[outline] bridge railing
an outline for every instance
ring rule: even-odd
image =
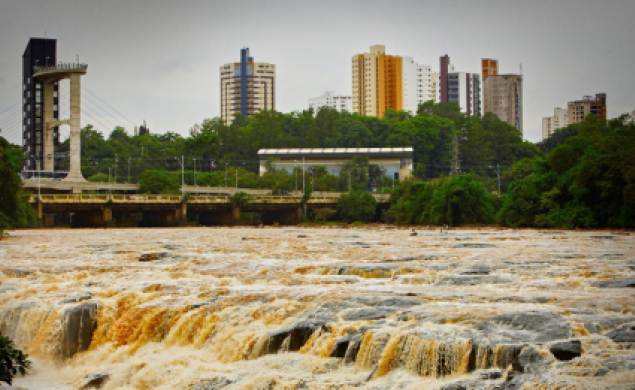
[[[177,203],[182,202],[183,198],[179,195],[161,195],[145,194],[141,195],[107,194],[46,194],[40,196],[40,200],[44,203]],[[255,195],[250,199],[248,203],[262,204],[277,204],[302,203],[302,196],[297,196],[281,195],[277,196],[263,195]],[[231,203],[231,196],[207,195],[195,195],[187,197],[187,203]],[[330,196],[311,196],[308,201],[309,204],[330,204],[337,203],[339,198]],[[380,203],[385,203],[389,201],[389,196],[381,196],[375,195],[376,200]],[[37,196],[32,195],[30,200],[31,204],[37,202]]]

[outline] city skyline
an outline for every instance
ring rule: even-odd
[[[77,56],[92,69],[82,84],[122,115],[107,116],[113,112],[103,105],[105,114],[84,115],[86,121],[99,120],[98,129],[108,134],[115,125],[123,125],[130,132],[145,119],[154,132],[172,131],[186,136],[190,128],[204,119],[220,116],[219,67],[235,58],[241,47],[250,47],[257,57],[277,65],[276,109],[285,112],[308,109],[307,101],[329,89],[348,96],[352,91],[350,58],[376,44],[385,45],[390,54],[411,57],[438,72],[438,58],[447,53],[460,71],[480,74],[482,58],[497,58],[502,65],[500,73],[519,73],[522,62],[524,81],[524,137],[534,143],[542,139],[542,118],[581,96],[599,92],[608,93],[608,118],[632,111],[635,106],[635,79],[629,76],[629,66],[635,59],[635,51],[628,42],[635,30],[629,20],[635,8],[633,2],[611,1],[600,4],[582,1],[552,3],[539,1],[530,3],[490,1],[475,3],[456,1],[440,4],[401,1],[388,9],[379,2],[325,2],[320,7],[277,1],[267,3],[266,9],[250,7],[251,2],[206,2],[192,1],[179,5],[164,1],[134,3],[85,1],[16,2],[0,0],[0,51],[0,103],[1,121],[15,109],[20,112],[21,56],[28,39],[44,35],[58,40],[58,61],[73,61]],[[4,136],[13,142],[20,143],[21,131],[15,132],[11,126],[0,124]],[[423,15],[429,15],[426,23],[420,23]],[[399,27],[383,30],[378,25]],[[454,28],[445,28],[451,22]]]

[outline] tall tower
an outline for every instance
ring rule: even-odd
[[[23,56],[23,105],[24,115],[23,140],[26,156],[25,167],[51,172],[55,171],[55,152],[59,139],[58,127],[62,125],[70,125],[70,165],[68,174],[64,180],[71,181],[83,181],[80,160],[81,94],[81,76],[85,75],[87,70],[87,64],[73,63],[58,63],[56,57],[56,41],[52,39],[31,38]],[[70,79],[70,118],[59,120],[59,97],[58,82],[64,79]]]
[[[353,95],[353,111],[362,115],[382,117],[385,111],[390,108],[397,110],[403,110],[403,58],[398,56],[385,55],[385,45],[375,45],[370,47],[370,53],[358,54],[352,57]]]
[[[253,113],[263,110],[275,110],[275,84],[276,72],[275,65],[268,63],[256,63],[250,55],[249,48],[242,48],[240,56],[240,62],[226,64],[220,67],[221,105],[221,118],[227,124],[231,124],[235,114],[239,113],[246,117],[250,117]]]
[[[443,103],[457,103],[461,111],[471,116],[481,116],[480,77],[478,74],[462,72],[455,72],[454,67],[450,62],[450,57],[446,54],[440,58],[440,67],[437,85],[437,96],[436,101]]]
[[[48,165],[44,169],[44,159],[50,157],[50,162],[54,161],[53,157],[59,141],[59,133],[57,125],[53,128],[50,137],[51,145],[45,152],[44,103],[44,87],[42,81],[33,77],[34,67],[52,65],[56,64],[56,40],[48,38],[31,38],[28,43],[23,55],[23,95],[22,99],[23,105],[23,121],[22,125],[23,137],[23,148],[25,155],[25,159],[23,163],[24,168],[28,170],[54,170],[54,165]],[[51,107],[51,119],[59,119],[58,99],[58,86],[55,82],[51,87],[52,96]]]
[[[502,120],[517,128],[523,134],[523,76],[515,74],[498,74],[498,60],[488,59],[482,59],[483,87],[483,111],[495,113]]]

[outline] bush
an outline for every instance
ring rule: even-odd
[[[253,197],[253,196],[244,192],[241,191],[236,193],[229,199],[233,208],[240,207],[244,205],[250,201]]]
[[[342,194],[339,199],[337,210],[339,217],[344,221],[350,223],[355,221],[370,222],[375,216],[377,202],[373,196],[366,192],[355,191],[348,194]]]
[[[446,181],[444,185],[433,191],[430,206],[430,219],[432,223],[441,224],[447,224],[450,226],[458,226],[462,224],[477,223],[483,223],[488,224],[494,222],[496,200],[493,195],[489,194],[484,186],[481,182],[476,180],[469,174],[451,178]]]
[[[453,226],[470,223],[493,223],[495,211],[498,207],[499,198],[489,193],[483,184],[468,173],[460,176],[443,178],[427,183],[412,181],[406,181],[396,188],[391,197],[391,208],[382,215],[384,222],[404,224],[422,223],[441,224],[447,224]]]
[[[13,343],[11,340],[5,337],[0,334],[0,382],[5,382],[11,386],[14,377],[19,374],[24,376],[32,363],[28,360],[28,356],[19,350],[14,348]]]

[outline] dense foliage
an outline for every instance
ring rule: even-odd
[[[36,216],[35,212],[28,202],[28,195],[24,193],[21,186],[22,182],[19,176],[21,170],[23,155],[22,148],[16,145],[11,144],[0,136],[0,233],[4,230],[23,227],[32,226],[36,223]]]
[[[4,382],[11,385],[14,377],[19,374],[21,375],[25,375],[31,364],[26,354],[15,348],[12,341],[6,337],[5,337],[0,334],[0,382]]]
[[[546,156],[534,159],[525,167],[530,171],[528,175],[511,183],[503,205],[498,215],[500,222],[510,226],[562,227],[574,228],[579,227],[590,228],[604,226],[630,228],[635,227],[635,165],[632,160],[635,155],[635,126],[631,123],[626,125],[622,118],[607,121],[590,116],[579,126],[579,134],[568,139]]]
[[[368,222],[372,221],[375,215],[376,211],[377,202],[371,194],[367,192],[358,191],[354,191],[347,194],[342,194],[339,199],[337,207],[337,212],[340,220],[350,223],[358,221],[363,222]]]
[[[385,220],[402,224],[446,224],[450,226],[457,226],[463,224],[486,223],[493,223],[498,197],[489,193],[482,182],[475,180],[471,174],[457,176],[440,179],[427,183],[415,181],[410,181],[399,187],[393,194],[391,198],[391,207],[388,213],[383,216]]]
[[[264,148],[380,147],[414,146],[414,175],[425,180],[450,174],[452,141],[456,133],[460,144],[462,169],[483,180],[490,180],[496,177],[496,165],[507,168],[520,159],[540,155],[540,150],[533,144],[523,141],[520,132],[491,113],[482,117],[471,117],[461,112],[457,103],[426,103],[421,105],[417,113],[388,110],[382,118],[362,116],[324,107],[315,112],[311,109],[287,114],[274,111],[261,111],[248,118],[237,115],[231,125],[226,125],[219,118],[205,120],[191,129],[188,138],[175,133],[130,135],[121,127],[117,127],[106,137],[89,125],[82,130],[82,173],[89,179],[102,181],[109,175],[112,182],[138,182],[145,170],[186,171],[185,183],[189,185],[224,185],[226,175],[230,183],[235,168],[259,174],[257,150]],[[392,186],[392,179],[362,161],[353,161],[347,166],[339,167],[339,177],[327,174],[326,169],[315,173],[314,190],[333,190],[348,191],[350,174],[353,188],[362,190]],[[279,177],[272,173],[267,179],[250,180],[239,178],[242,187],[277,188],[282,193],[295,189],[294,172],[287,172],[287,177]],[[68,151],[68,140],[61,144],[60,152]],[[69,163],[65,160],[60,162],[63,170]]]

